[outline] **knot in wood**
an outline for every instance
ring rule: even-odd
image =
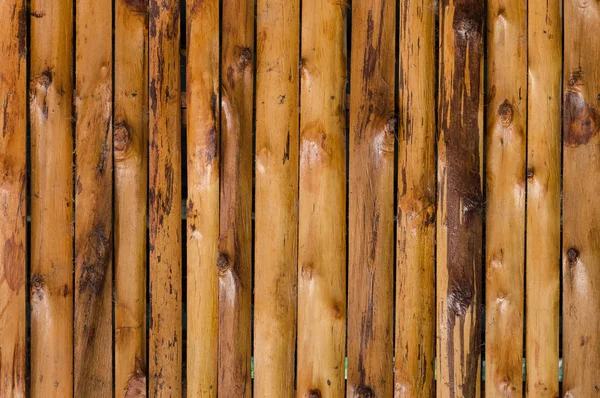
[[[311,389],[308,394],[309,398],[321,398],[322,396],[320,390],[315,388],[316,389]]]
[[[513,109],[511,104],[505,98],[505,100],[499,107],[498,111],[498,115],[499,115],[502,127],[506,128],[510,126],[512,122],[513,113]]]
[[[366,386],[359,386],[356,391],[357,394],[356,394],[358,398],[371,398],[375,397],[375,393],[374,392],[370,387]]]
[[[220,253],[218,258],[217,261],[217,267],[221,273],[225,272],[230,266],[230,261],[229,256],[225,253]]]
[[[114,131],[113,143],[116,157],[123,156],[127,151],[129,147],[131,139],[131,135],[129,130],[127,126],[124,122],[119,122],[115,124]]]
[[[580,254],[578,250],[574,248],[569,248],[567,251],[567,259],[569,264],[571,265],[575,265],[577,262]]]

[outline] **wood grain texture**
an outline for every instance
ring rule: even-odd
[[[220,130],[219,99],[220,87],[219,64],[219,0],[192,0],[187,2],[187,115],[187,174],[188,188],[187,218],[187,394],[191,397],[217,397],[218,359],[218,312],[219,296],[218,271],[217,267],[219,230],[219,149]]]
[[[482,290],[483,146],[483,42],[484,2],[480,0],[443,0],[440,6],[440,47],[438,171],[437,266],[437,314],[438,329],[437,360],[437,397],[478,397],[480,385],[480,369]]]
[[[561,49],[562,45],[560,1],[531,0],[528,4],[528,147],[527,183],[526,292],[526,356],[527,364],[526,391],[528,396],[543,397],[558,397],[559,325],[560,260],[560,206],[561,134],[560,88],[561,80]]]
[[[114,169],[114,218],[115,323],[115,398],[134,397],[138,394],[145,394],[147,387],[146,321],[147,229],[148,167],[148,21],[146,1],[134,2],[127,0],[116,0],[115,5],[115,77],[113,147]]]
[[[182,254],[181,161],[180,70],[180,13],[178,0],[149,0],[149,96],[150,114],[149,141],[150,151],[149,157],[150,273],[151,317],[149,341],[149,395],[156,397],[182,396],[182,390]]]
[[[31,397],[73,397],[73,168],[73,130],[72,126],[73,68],[73,0],[32,0],[31,5],[30,33],[31,41],[31,53],[29,105],[31,137],[31,265],[30,288],[31,317]]]
[[[523,397],[524,288],[526,161],[527,91],[527,2],[522,0],[490,0],[487,10],[487,35],[488,39],[487,56],[487,82],[486,155],[487,159],[486,188],[486,330],[485,334],[486,372],[485,392],[488,397]]]
[[[3,55],[0,59],[0,197],[0,330],[0,397],[26,397],[26,258],[26,211],[27,167],[26,163],[27,107],[26,75],[27,59],[27,11],[25,2],[21,0],[8,0],[0,3],[0,23],[3,28],[0,32],[0,51]]]
[[[392,370],[393,341],[394,265],[394,157],[397,119],[394,113],[395,103],[395,1],[378,1],[358,2],[352,4],[352,44],[351,55],[349,165],[349,223],[348,242],[349,246],[348,279],[348,366],[347,397],[391,396],[393,379]]]
[[[222,3],[221,88],[221,160],[219,256],[217,262],[219,270],[219,363],[218,396],[252,397],[251,383],[252,293],[252,175],[253,162],[252,155],[253,94],[254,14],[255,5],[253,0],[233,0]]]
[[[563,246],[562,250],[563,288],[563,334],[562,338],[563,372],[562,391],[565,397],[595,397],[600,395],[600,286],[600,241],[598,235],[600,225],[600,204],[597,199],[600,186],[600,159],[598,149],[600,138],[600,73],[598,66],[600,55],[600,2],[585,0],[570,0],[564,2],[564,13],[563,130]],[[552,22],[560,27],[560,19]]]
[[[347,8],[345,3],[323,2],[319,0],[304,0],[302,6],[300,154],[299,205],[298,294],[297,397],[341,397],[345,394],[344,367],[346,324],[346,172],[345,97],[346,75],[346,18]]]
[[[112,272],[112,193],[113,178],[112,153],[112,2],[108,0],[76,0],[76,73],[75,102],[76,116],[75,225],[75,313],[74,336],[74,396],[104,397],[112,394],[113,383],[112,376],[112,293],[113,289]]]
[[[300,47],[300,0],[258,0],[257,30],[256,145],[256,183],[255,210],[256,214],[255,251],[254,352],[255,373],[254,384],[254,396],[262,398],[275,397],[293,397],[295,390],[295,359],[296,337],[298,213],[299,77],[298,71]]]

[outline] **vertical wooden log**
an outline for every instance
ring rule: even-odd
[[[487,150],[486,195],[486,353],[486,396],[493,397],[523,396],[523,361],[525,226],[526,155],[527,69],[527,2],[523,0],[489,0],[487,12],[488,57],[487,82],[488,91],[486,96],[488,109],[486,124],[487,128],[486,146]]]
[[[437,268],[438,353],[437,397],[476,397],[480,384],[479,377],[481,334],[482,280],[482,258],[483,162],[483,40],[484,2],[480,0],[443,0],[440,9],[440,62],[438,168]]]
[[[378,0],[370,2],[354,2],[352,8],[351,99],[350,105],[349,220],[348,336],[348,375],[347,396],[391,396],[392,388],[393,322],[394,216],[394,165],[395,137],[397,119],[394,114],[395,102],[395,1]]]
[[[298,183],[299,80],[298,75],[300,44],[300,0],[258,0],[257,35],[256,160],[256,208],[254,336],[255,380],[255,397],[293,397],[295,388],[296,309],[297,301]]]
[[[113,134],[115,222],[115,267],[115,398],[131,397],[146,392],[147,376],[146,337],[146,262],[148,166],[148,34],[147,1],[134,2],[126,0],[116,0],[115,5],[115,78],[114,114],[115,118]]]
[[[31,5],[31,45],[30,92],[29,107],[31,127],[31,277],[30,281],[31,297],[31,397],[71,397],[73,393],[73,178],[72,94],[73,90],[73,5],[72,0],[32,0]]]
[[[251,380],[251,354],[252,248],[252,148],[253,96],[254,0],[232,0],[223,2],[222,18],[221,77],[221,131],[222,181],[220,191],[220,227],[218,267],[219,271],[219,377],[218,396],[252,397]]]
[[[76,174],[75,189],[76,193],[75,230],[75,313],[74,336],[74,396],[79,397],[104,397],[112,394],[112,242],[112,186],[113,182],[112,149],[112,2],[108,0],[76,0],[76,83],[75,100],[76,116]]]
[[[149,0],[149,51],[150,157],[149,161],[150,269],[151,320],[149,334],[150,382],[149,395],[156,397],[182,396],[182,289],[181,182],[180,56],[180,16],[178,0]]]
[[[600,210],[598,195],[600,188],[600,159],[598,155],[600,124],[600,73],[598,66],[600,55],[600,5],[597,1],[571,0],[564,3],[564,61],[563,134],[564,140],[563,201],[563,246],[562,250],[563,282],[563,383],[562,390],[565,397],[588,397],[597,396],[600,390],[600,286],[600,242],[598,238]],[[552,22],[560,29],[560,19]]]
[[[216,266],[218,254],[219,222],[219,142],[220,135],[219,100],[219,66],[220,62],[219,47],[219,0],[188,0],[187,5],[187,142],[188,190],[187,223],[187,394],[191,397],[217,397],[218,356],[218,271]]]
[[[299,205],[298,300],[298,320],[297,397],[342,397],[344,393],[344,365],[346,321],[346,185],[345,124],[346,48],[346,3],[323,2],[319,0],[304,0],[302,6],[300,153]]]
[[[434,394],[435,342],[435,213],[436,209],[435,100],[435,84],[436,62],[435,31],[436,7],[433,1],[408,0],[400,2],[400,30],[399,110],[398,201],[396,299],[395,385],[394,390],[395,397],[430,397]]]
[[[560,1],[530,0],[528,4],[528,165],[526,175],[527,180],[526,295],[526,391],[528,396],[543,397],[558,397],[559,325],[560,252],[560,219],[561,119],[560,102],[562,29],[560,7]]]
[[[0,3],[0,23],[3,28],[0,32],[0,68],[2,79],[0,85],[0,104],[2,108],[0,115],[0,206],[0,257],[1,261],[0,274],[0,397],[26,397],[26,332],[25,328],[26,314],[26,186],[27,178],[26,155],[26,109],[27,11],[24,0],[8,0]]]

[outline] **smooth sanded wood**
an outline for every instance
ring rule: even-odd
[[[72,103],[73,89],[73,0],[32,0],[31,5],[31,28],[29,115],[30,119],[31,139],[31,264],[30,291],[31,313],[31,397],[71,397],[73,393],[73,179],[73,152],[74,146]]]
[[[299,100],[300,0],[258,0],[257,13],[257,72],[256,95],[256,185],[255,208],[256,213],[255,252],[254,351],[254,395],[261,398],[274,397],[290,397],[294,396],[295,376],[298,217],[298,162]]]
[[[0,24],[3,28],[0,32],[0,71],[1,76],[0,95],[0,201],[2,205],[0,213],[0,287],[0,396],[20,398],[26,394],[26,277],[26,197],[27,179],[26,156],[26,140],[27,128],[26,124],[27,98],[26,84],[27,46],[27,10],[24,0],[7,0],[0,4]]]
[[[378,0],[370,2],[355,2],[352,6],[352,37],[350,85],[349,166],[349,195],[348,330],[348,365],[347,396],[391,396],[393,379],[392,368],[393,344],[394,272],[394,175],[395,161],[394,157],[397,121],[395,114],[395,28],[396,24],[395,1]]]
[[[437,356],[437,397],[474,397],[479,394],[482,308],[482,281],[483,157],[483,46],[484,1],[480,0],[444,0],[440,5],[439,113],[438,166],[437,259],[437,311],[438,333]]]
[[[115,324],[115,398],[134,397],[146,392],[147,378],[146,334],[147,216],[148,164],[148,28],[147,3],[143,1],[117,0],[115,4],[115,57],[113,154],[114,160],[114,218]]]
[[[345,127],[346,49],[346,17],[347,9],[343,3],[323,2],[319,0],[305,0],[302,4],[300,143],[298,291],[297,397],[342,397],[345,391],[344,370],[346,323],[346,140]]]
[[[219,269],[219,352],[218,395],[225,397],[252,397],[251,379],[252,277],[252,151],[253,91],[254,15],[255,4],[253,0],[231,0],[222,3],[221,86],[221,162],[219,256],[216,264]]]
[[[189,0],[187,4],[187,169],[188,188],[187,221],[187,394],[191,397],[217,397],[218,356],[218,270],[216,266],[218,254],[219,222],[219,143],[220,136],[219,99],[220,86],[219,73],[219,0]]]
[[[563,246],[562,250],[563,278],[563,333],[562,337],[563,375],[562,393],[567,397],[592,397],[598,395],[600,388],[599,371],[600,363],[600,243],[598,237],[600,213],[598,194],[600,190],[600,159],[598,155],[598,146],[600,142],[600,72],[598,68],[600,57],[600,5],[597,1],[583,0],[569,0],[564,3],[564,13],[563,132]]]
[[[179,40],[180,36],[180,13],[178,0],[149,0],[149,103],[150,107],[149,144],[149,193],[150,275],[151,317],[149,332],[149,395],[155,397],[182,396],[182,349],[183,345],[182,328],[182,246],[181,169],[180,66]]]
[[[76,112],[75,227],[75,302],[74,345],[74,397],[104,397],[112,394],[113,383],[112,372],[112,324],[112,281],[112,215],[113,184],[112,149],[113,143],[112,116],[112,2],[108,0],[76,0],[76,67],[75,108]]]
[[[486,374],[485,391],[487,397],[512,397],[523,396],[524,289],[526,163],[527,89],[527,2],[523,0],[490,0],[487,10],[487,34],[488,38],[487,57],[487,80],[486,155],[487,159],[486,186],[486,316],[485,341]]]
[[[545,397],[558,397],[559,327],[560,252],[561,109],[560,105],[562,26],[559,0],[531,0],[528,4],[528,121],[527,138],[528,142],[526,232],[526,335],[525,340],[526,354],[526,396]]]
[[[399,97],[399,144],[397,190],[398,195],[396,263],[396,332],[394,374],[394,393],[396,397],[430,397],[434,394],[435,340],[435,220],[436,196],[436,157],[435,148],[436,130],[435,78],[437,69],[435,39],[436,6],[432,0],[409,0],[400,2],[400,18],[405,22],[400,24]]]

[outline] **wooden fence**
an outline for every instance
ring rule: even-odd
[[[600,17],[598,0],[343,0],[116,0],[1,0],[0,19],[0,397],[294,397],[547,397],[584,398],[600,396]]]

